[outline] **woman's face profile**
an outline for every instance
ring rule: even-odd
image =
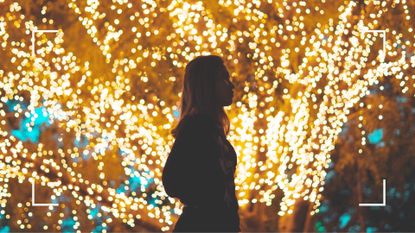
[[[231,82],[229,73],[225,66],[221,66],[223,67],[219,70],[219,74],[217,79],[216,80],[216,94],[217,100],[221,106],[228,106],[232,104],[233,96],[233,90],[234,86]]]

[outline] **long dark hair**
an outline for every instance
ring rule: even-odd
[[[214,55],[207,55],[205,56],[198,56],[187,64],[183,81],[183,85],[180,108],[180,114],[179,121],[172,131],[173,136],[176,137],[181,127],[181,122],[186,116],[200,113],[208,115],[214,120],[223,131],[226,136],[229,132],[230,124],[229,119],[222,106],[220,106],[214,95],[215,93],[215,80],[219,78],[219,72],[221,68],[225,67],[224,63],[221,57]]]

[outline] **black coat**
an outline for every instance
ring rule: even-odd
[[[162,177],[163,185],[166,192],[169,196],[179,198],[184,205],[183,212],[176,224],[173,231],[207,231],[240,232],[239,224],[238,205],[235,193],[234,174],[236,163],[236,154],[233,148],[220,130],[209,116],[200,114],[190,116],[186,116],[181,123],[181,129],[178,133],[164,167]],[[228,170],[221,167],[221,155],[223,155],[224,147],[223,143],[229,147],[231,152],[227,154],[233,163]],[[225,192],[229,195],[225,200]]]

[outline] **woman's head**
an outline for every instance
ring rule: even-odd
[[[172,131],[175,136],[177,129],[180,125],[180,121],[187,115],[191,115],[197,113],[204,113],[212,116],[213,119],[217,121],[227,134],[229,127],[229,121],[223,107],[231,104],[233,97],[233,89],[234,87],[229,78],[229,74],[222,59],[218,56],[212,55],[206,56],[198,56],[187,64],[184,77],[180,110],[180,118],[179,125]]]

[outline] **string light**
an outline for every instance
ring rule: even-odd
[[[178,0],[169,3],[147,0],[140,3],[127,0],[117,0],[105,5],[98,1],[71,1],[66,2],[67,12],[90,41],[83,41],[89,50],[78,49],[70,38],[80,38],[61,27],[54,35],[36,34],[36,57],[32,56],[30,49],[30,35],[34,29],[59,29],[58,20],[47,18],[53,7],[41,6],[41,21],[37,21],[35,16],[25,15],[21,5],[11,1],[1,1],[0,32],[3,63],[0,67],[0,133],[3,139],[0,143],[0,212],[7,219],[12,218],[4,210],[11,196],[9,183],[16,179],[23,183],[30,178],[45,187],[51,182],[60,181],[59,185],[50,189],[52,202],[59,203],[59,207],[49,207],[46,216],[59,215],[59,225],[42,225],[43,230],[62,230],[69,218],[75,231],[85,228],[77,215],[81,212],[88,213],[90,221],[99,222],[102,232],[116,220],[133,227],[138,223],[168,232],[181,213],[181,203],[165,194],[161,180],[162,167],[174,140],[169,133],[178,116],[179,85],[185,65],[196,56],[209,53],[222,54],[237,86],[238,101],[227,109],[231,120],[231,131],[229,138],[238,153],[238,164],[236,176],[237,196],[242,212],[250,205],[264,203],[269,206],[276,197],[276,189],[283,190],[278,215],[293,214],[296,201],[302,199],[313,203],[312,215],[318,211],[327,168],[331,162],[330,155],[352,108],[357,105],[363,107],[361,99],[369,93],[369,88],[385,78],[394,78],[405,95],[414,95],[415,77],[414,33],[412,25],[401,31],[383,26],[382,18],[389,14],[391,8],[403,8],[402,21],[410,26],[413,7],[406,1],[365,1],[359,4],[353,1],[329,5],[326,1],[243,1],[220,0],[216,3]],[[25,214],[15,220],[20,229],[31,229],[34,207],[27,201],[16,204]],[[387,32],[384,59],[379,50],[380,34],[370,34],[361,32],[381,28]],[[64,210],[75,207],[64,201],[65,196],[72,198],[77,207],[68,212]],[[362,130],[361,146],[366,144],[366,132]],[[367,17],[358,13],[365,7]],[[18,126],[11,126],[8,122],[20,122]],[[120,180],[119,174],[126,176]]]

